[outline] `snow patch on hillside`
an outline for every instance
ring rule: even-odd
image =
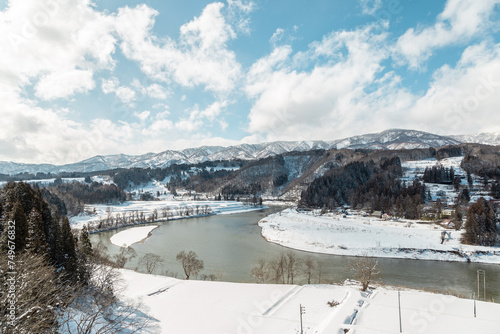
[[[438,161],[434,158],[414,161],[406,161],[402,162],[402,166],[404,175],[400,180],[410,183],[417,179],[422,181],[425,169],[440,165],[446,168],[453,168],[456,176],[460,177],[462,186],[468,185],[467,174],[461,167],[461,163],[464,157],[460,156],[461,157],[452,157],[443,159]],[[453,185],[430,183],[424,183],[431,194],[432,200],[434,202],[437,198],[441,198],[442,202],[451,207],[456,201],[458,194]],[[471,197],[470,203],[475,203],[481,196],[488,200],[492,198],[484,188],[481,177],[472,174],[473,186],[470,193]]]

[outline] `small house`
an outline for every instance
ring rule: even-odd
[[[442,212],[442,216],[447,217],[452,217],[454,213],[454,210],[452,209],[443,209]]]
[[[449,219],[444,219],[446,220],[443,220],[440,224],[442,227],[451,229],[455,228],[455,223],[453,222]]]

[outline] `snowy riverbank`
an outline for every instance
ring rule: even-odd
[[[361,334],[370,333],[399,333],[398,306],[398,291],[378,288],[371,293],[360,292],[357,286],[309,285],[302,286],[290,285],[251,284],[197,281],[184,281],[163,276],[147,275],[128,270],[120,270],[125,287],[120,299],[137,301],[141,303],[140,310],[151,319],[150,328],[141,333],[166,333],[189,334],[195,333],[214,334],[257,334],[300,333],[299,308],[301,304],[305,309],[303,317],[304,333],[345,333],[346,328],[351,333]],[[473,314],[473,301],[455,297],[416,291],[401,291],[401,304],[402,324],[404,333],[425,333],[430,334],[453,333],[497,333],[500,326],[500,304],[477,302],[477,319]],[[338,306],[330,307],[326,302],[337,301]]]
[[[243,202],[231,201],[204,201],[182,200],[161,200],[157,201],[128,201],[115,205],[100,204],[94,205],[86,205],[85,212],[92,212],[69,218],[73,228],[80,229],[87,224],[97,224],[98,221],[106,219],[108,216],[120,220],[126,219],[132,215],[137,216],[140,212],[147,218],[151,216],[154,213],[157,217],[154,222],[205,216],[210,212],[209,214],[233,214],[265,209],[268,207],[264,206],[257,206],[249,205]],[[137,218],[135,224],[125,224],[103,228],[102,230],[116,229],[116,228],[138,225]],[[189,209],[190,216],[185,215],[185,211]],[[151,222],[146,219],[145,224]]]
[[[491,263],[500,263],[500,248],[464,245],[460,244],[461,231],[447,230],[435,224],[421,224],[410,221],[397,222],[391,221],[385,221],[375,218],[356,216],[315,216],[309,213],[300,213],[293,209],[287,209],[281,212],[268,216],[260,221],[259,225],[262,229],[261,233],[266,240],[287,247],[311,252],[340,255],[360,256],[366,254],[377,257],[451,261]],[[443,230],[447,232],[446,241],[441,245],[441,234]]]
[[[151,231],[160,226],[156,225],[150,226],[144,226],[131,228],[120,232],[114,235],[110,239],[111,243],[117,246],[122,247],[128,247],[134,244],[146,239],[150,235]]]

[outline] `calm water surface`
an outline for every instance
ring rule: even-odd
[[[164,260],[164,269],[178,273],[181,279],[182,268],[174,257],[182,250],[194,250],[204,262],[205,268],[201,274],[213,274],[221,276],[223,281],[238,282],[255,282],[250,273],[252,268],[257,265],[259,259],[273,259],[289,249],[266,241],[261,235],[257,222],[271,213],[282,210],[282,207],[272,207],[268,209],[232,215],[220,215],[171,221],[162,223],[158,223],[159,227],[152,231],[152,235],[145,241],[132,246],[138,254],[137,258],[128,263],[126,267],[145,272],[138,264],[138,258],[149,252],[161,255]],[[470,298],[477,289],[477,269],[486,270],[486,293],[488,299],[494,298],[495,302],[500,302],[500,265],[476,264],[434,261],[391,259],[378,259],[381,273],[380,281],[385,284],[446,292],[451,291]],[[292,250],[301,260],[310,257],[318,261],[322,268],[322,281],[341,282],[353,276],[349,269],[349,264],[354,258],[350,257],[318,254]],[[104,242],[110,254],[116,254],[120,248],[110,243],[109,238],[123,229],[92,234],[91,239],[93,243]]]

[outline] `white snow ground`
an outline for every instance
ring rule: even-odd
[[[213,214],[229,214],[238,213],[262,209],[262,207],[249,206],[242,202],[230,201],[203,201],[181,200],[161,200],[157,201],[127,201],[117,205],[108,205],[104,204],[90,205],[86,205],[85,212],[92,212],[92,214],[83,214],[69,218],[73,228],[81,229],[85,224],[97,221],[107,217],[108,207],[114,217],[118,214],[129,214],[133,212],[143,212],[146,218],[157,209],[159,220],[162,220],[162,209],[168,207],[173,215],[170,219],[179,218],[176,212],[180,209],[188,207],[193,208],[196,214],[196,206],[200,209],[207,205],[211,208]]]
[[[299,306],[305,307],[303,321],[305,334],[340,334],[349,328],[349,333],[374,334],[380,333],[393,334],[399,333],[398,302],[398,291],[377,288],[373,293],[363,293],[355,286],[313,285],[300,286],[232,283],[200,281],[184,281],[163,276],[148,275],[122,269],[120,272],[126,287],[119,299],[139,301],[142,305],[140,309],[153,319],[149,330],[142,333],[209,334],[269,334],[300,333]],[[403,333],[441,334],[445,333],[464,334],[474,333],[489,334],[499,333],[500,325],[500,304],[477,302],[477,318],[473,314],[473,301],[455,297],[416,291],[401,291],[401,308]],[[326,303],[333,300],[340,302],[338,306],[332,308]]]
[[[385,221],[375,218],[348,215],[345,219],[341,215],[319,216],[298,212],[294,209],[288,209],[268,216],[260,221],[259,225],[262,229],[261,233],[266,240],[283,246],[306,251],[329,254],[359,256],[367,254],[371,256],[380,257],[454,261],[465,261],[489,263],[500,263],[500,247],[473,246],[460,244],[461,231],[447,230],[435,224],[422,224],[407,220],[401,222]],[[448,233],[445,242],[441,245],[441,234],[444,230]]]
[[[110,239],[111,243],[117,246],[122,247],[128,247],[135,243],[137,243],[147,238],[152,230],[158,227],[158,225],[152,225],[148,226],[135,227],[125,230],[113,235]]]
[[[461,177],[461,185],[464,186],[468,184],[467,179],[467,174],[460,166],[464,156],[453,157],[440,160],[432,159],[428,159],[413,161],[406,161],[402,162],[404,176],[400,180],[412,183],[415,178],[422,180],[426,168],[442,165],[444,167],[449,168],[453,167],[456,176]],[[450,206],[454,204],[458,194],[453,185],[449,185],[432,183],[424,183],[430,192],[434,202],[437,198],[441,198],[442,202]],[[471,189],[471,198],[470,203],[476,202],[478,198],[483,197],[490,200],[491,198],[486,190],[485,192],[481,177],[472,174],[473,185],[473,189]]]

